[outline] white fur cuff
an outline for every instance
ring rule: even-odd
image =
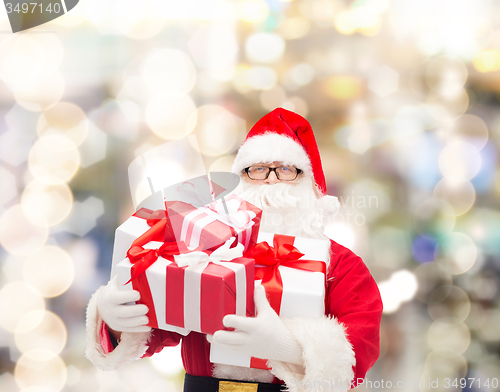
[[[271,373],[285,382],[289,391],[298,392],[304,391],[309,392],[324,392],[329,391],[344,392],[351,389],[351,382],[354,376],[353,368],[356,362],[353,349],[347,338],[343,325],[338,323],[337,319],[326,316],[320,319],[303,318],[285,319],[283,321],[303,348],[304,368],[299,366],[279,361],[270,360],[268,364],[272,368]]]
[[[137,333],[122,333],[119,345],[110,354],[105,354],[100,341],[100,331],[103,321],[99,315],[97,309],[97,300],[102,287],[91,297],[87,308],[86,331],[86,357],[93,363],[96,368],[106,371],[115,370],[137,359],[140,359],[145,353],[148,347],[147,343],[151,332]]]

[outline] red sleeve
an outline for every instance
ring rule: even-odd
[[[366,266],[360,258],[348,249],[332,241],[331,248],[331,259],[328,273],[327,290],[327,305],[328,314],[333,315],[344,325],[348,339],[354,350],[356,361],[354,372],[353,386],[357,385],[357,380],[365,377],[366,372],[371,368],[378,358],[379,354],[380,324],[382,313],[382,303],[378,287]]]
[[[171,346],[176,346],[181,341],[182,337],[180,334],[163,330],[157,329],[153,329],[151,333],[150,339],[148,341],[148,348],[146,352],[143,357],[150,357],[154,354],[160,352],[164,347]]]

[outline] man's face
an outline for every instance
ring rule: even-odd
[[[245,182],[252,185],[260,185],[265,184],[270,185],[280,183],[295,185],[300,181],[302,174],[301,170],[298,169],[293,166],[289,166],[283,165],[283,162],[277,161],[269,163],[257,163],[248,167],[242,177]]]

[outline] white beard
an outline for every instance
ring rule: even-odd
[[[271,184],[254,184],[242,180],[238,193],[246,200],[263,210],[262,219],[260,229],[265,232],[275,233],[310,238],[325,239],[323,217],[336,213],[338,206],[338,199],[330,197],[318,199],[315,194],[311,177],[306,177],[296,184],[281,183]]]

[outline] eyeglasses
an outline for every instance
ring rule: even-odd
[[[244,169],[250,179],[255,180],[265,180],[268,178],[271,171],[275,171],[274,172],[278,180],[283,181],[292,181],[296,179],[298,175],[302,172],[301,170],[291,166],[270,167],[262,166],[251,166]]]

